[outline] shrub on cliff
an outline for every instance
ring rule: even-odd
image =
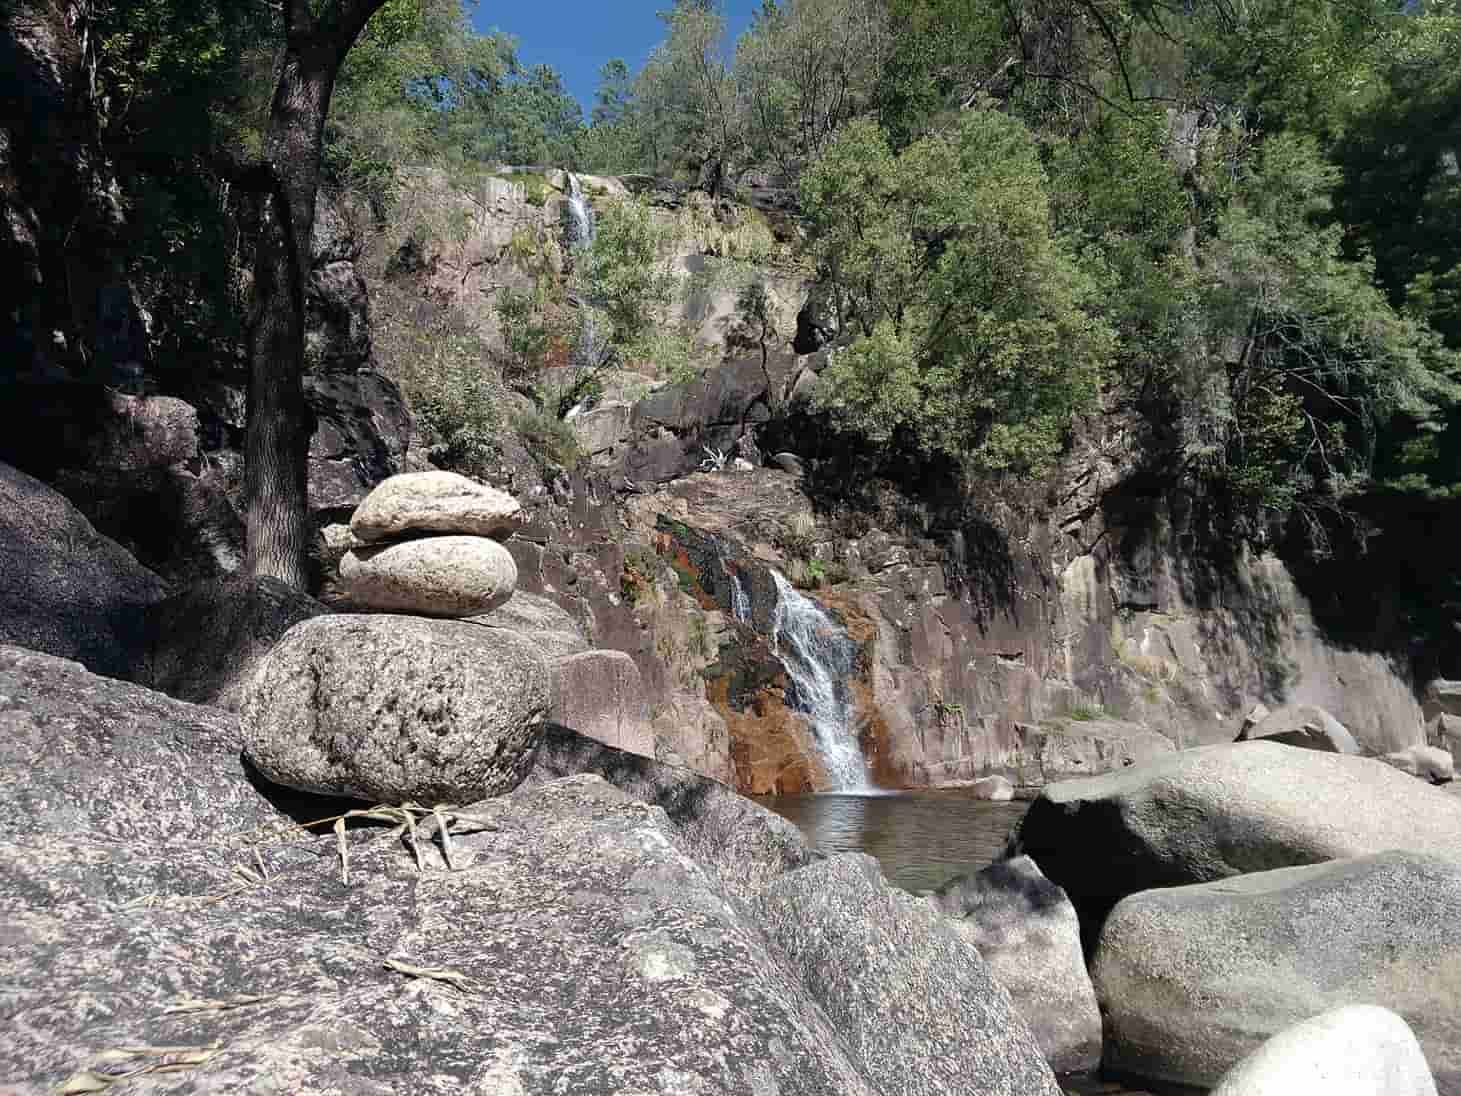
[[[1085,308],[1093,286],[1053,236],[1045,179],[1031,134],[1020,122],[991,109],[966,112],[952,130],[931,135],[895,154],[875,122],[860,119],[846,127],[802,180],[801,194],[816,259],[828,274],[858,333],[854,343],[834,353],[820,386],[822,404],[842,423],[877,443],[901,434],[925,452],[946,454],[985,470],[1036,469],[1057,455],[1072,415],[1095,400],[1099,374],[1111,357],[1115,336]]]

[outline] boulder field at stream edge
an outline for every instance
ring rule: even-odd
[[[91,674],[78,664],[18,648],[0,646],[0,800],[13,822],[0,840],[0,895],[6,946],[0,950],[1,1075],[20,1092],[94,1089],[127,1072],[136,1091],[519,1096],[852,1096],[1059,1092],[1032,1036],[972,945],[926,905],[889,888],[869,862],[819,860],[790,825],[710,780],[556,730],[546,731],[544,768],[511,793],[448,811],[450,856],[432,818],[417,827],[414,856],[396,827],[356,821],[340,839],[327,823],[351,805],[273,787],[245,765],[239,717]],[[955,1067],[953,1052],[978,1052],[979,1069]],[[888,1065],[934,1055],[890,1080]],[[563,775],[576,762],[604,771]]]

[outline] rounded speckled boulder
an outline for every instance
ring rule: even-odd
[[[464,804],[511,791],[525,777],[540,739],[551,696],[550,670],[539,648],[525,637],[466,623],[387,615],[317,617],[294,626],[262,661],[247,688],[242,709],[246,757],[269,781],[318,794],[363,798],[377,803]]]
[[[515,561],[502,545],[486,538],[471,536],[435,536],[380,546],[359,546],[346,553],[340,564],[341,584],[352,606],[363,609],[441,617],[468,617],[489,613],[505,604],[514,592],[518,576]]]

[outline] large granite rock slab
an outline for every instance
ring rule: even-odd
[[[521,508],[517,500],[505,492],[479,484],[459,474],[446,471],[427,471],[393,476],[376,486],[355,511],[350,523],[351,532],[362,541],[370,543],[398,539],[409,534],[432,533],[504,538],[514,531]]]
[[[1387,1009],[1369,1005],[1353,1005],[1336,1008],[1286,1029],[1268,1040],[1225,1075],[1211,1096],[1389,1096],[1436,1096],[1436,1086],[1421,1048],[1404,1019]]]
[[[578,622],[551,598],[517,589],[508,601],[490,613],[469,618],[471,622],[490,627],[507,629],[525,636],[537,644],[551,660],[590,651],[591,646]]]
[[[681,842],[697,862],[714,872],[727,892],[746,898],[756,893],[771,879],[821,859],[794,823],[736,792],[727,785],[682,766],[665,763],[614,748],[561,726],[548,724],[525,785],[535,785],[573,775],[594,774],[638,800],[662,808],[679,832]]]
[[[1273,1034],[1334,1007],[1359,1002],[1381,1005],[1405,1017],[1423,1046],[1441,1094],[1461,1094],[1461,947],[1455,928],[1461,921],[1461,863],[1403,851],[1377,855],[1257,873],[1195,886],[1148,891],[1128,897],[1113,910],[1103,929],[1092,974],[1106,1020],[1106,1070],[1169,1083],[1208,1087]]]
[[[513,557],[496,541],[476,536],[436,536],[390,544],[352,548],[341,560],[340,575],[345,595],[354,608],[441,617],[469,617],[488,613],[506,603],[515,590],[518,574]]]
[[[1047,786],[1033,804],[1019,827],[1019,845],[1078,905],[1096,907],[1141,890],[1210,881],[1251,872],[1399,849],[1461,858],[1461,803],[1377,760],[1323,753],[1259,741],[1216,745],[1181,752],[1116,773]]]
[[[1102,1023],[1095,992],[1084,962],[1077,913],[1064,892],[1044,877],[1028,856],[997,862],[976,873],[951,880],[930,897],[930,901],[976,947],[1030,1029],[1047,1061],[1057,1073],[1089,1071],[1101,1064]]]
[[[150,650],[145,684],[176,698],[237,711],[242,703],[244,689],[261,659],[295,623],[330,612],[323,604],[275,579],[235,576],[225,581],[199,583],[151,607],[149,611]]]
[[[1261,713],[1263,718],[1251,723],[1246,723],[1238,737],[1239,741],[1269,741],[1324,752],[1358,755],[1363,751],[1345,726],[1324,709],[1313,705],[1295,704],[1285,706],[1274,712]]]
[[[512,790],[530,770],[550,701],[550,672],[538,647],[522,637],[465,623],[386,615],[350,616],[320,616],[292,627],[262,661],[245,692],[242,710],[248,759],[272,782],[318,794],[359,797],[381,803],[466,803]]]
[[[27,908],[74,919],[76,932],[84,933],[86,909],[138,900],[149,895],[201,894],[235,884],[229,850],[287,821],[252,786],[240,757],[243,739],[236,715],[182,702],[141,687],[90,673],[81,664],[8,645],[0,648],[0,804],[10,822],[0,840],[0,908],[8,917]],[[41,984],[45,978],[39,966],[20,977],[0,976],[7,988]],[[14,1000],[14,988],[0,991],[0,999]]]
[[[552,663],[553,699],[549,717],[554,721],[611,746],[650,757],[655,755],[655,740],[648,716],[648,702],[637,666],[630,656],[621,651],[597,650],[567,656]]]
[[[977,1092],[991,1096],[1058,1096],[1060,1091],[1034,1037],[974,946],[929,905],[887,885],[875,860],[861,855],[841,855],[771,880],[753,903],[772,944],[824,1010],[847,1044],[854,1062],[881,1092]]]
[[[425,1096],[673,1093],[877,1096],[821,1010],[779,966],[756,927],[682,849],[665,814],[590,777],[580,777],[482,804],[456,826],[452,867],[423,835],[420,868],[392,830],[358,829],[347,835],[349,877],[343,877],[334,834],[318,837],[297,829],[258,834],[252,843],[219,844],[219,833],[150,834],[48,859],[18,856],[13,835],[0,839],[0,886],[7,946],[0,950],[0,998],[8,1028],[0,1046],[0,1072],[18,1092],[97,1091],[121,1074],[142,1071],[124,1086],[141,1091],[213,1093],[256,1091]],[[104,891],[99,882],[118,857],[133,866],[125,885]],[[188,868],[173,887],[158,884],[170,864]],[[76,882],[60,894],[51,881],[68,875]],[[118,793],[138,791],[119,769]]]
[[[14,644],[83,663],[95,672],[116,677],[131,678],[141,669],[146,647],[145,608],[166,596],[165,584],[119,545],[100,534],[72,503],[39,481],[5,464],[0,464],[0,609],[0,643]]]

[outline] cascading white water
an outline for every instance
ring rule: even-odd
[[[596,234],[596,223],[593,211],[583,193],[578,179],[573,173],[567,173],[569,194],[568,203],[569,220],[567,244],[571,253],[582,255],[582,262],[590,262],[592,257],[584,253],[592,247]],[[581,321],[580,336],[573,352],[575,365],[592,369],[600,364],[596,324],[593,309],[588,301],[580,301]]]
[[[577,252],[583,250],[592,244],[596,231],[596,224],[593,211],[583,194],[580,183],[575,175],[568,173],[569,192],[568,205],[570,220],[570,250]]]
[[[738,622],[744,623],[749,621],[751,612],[751,605],[749,596],[738,574],[731,574],[731,593],[732,609],[734,617]]]
[[[799,593],[779,572],[772,571],[778,595],[773,622],[773,637],[777,654],[795,685],[797,706],[808,716],[827,771],[837,790],[868,790],[867,766],[851,726],[851,706],[847,684],[853,673],[856,646],[844,629],[815,602]]]

